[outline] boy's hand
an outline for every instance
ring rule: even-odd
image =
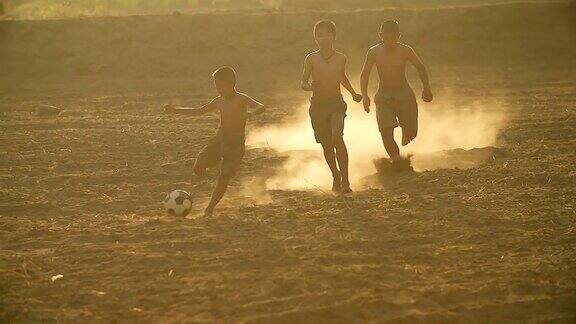
[[[363,100],[363,96],[360,94],[355,93],[353,94],[352,95],[353,99],[355,102],[359,102]]]
[[[431,102],[433,99],[433,95],[430,89],[424,89],[422,93],[422,100],[425,102]]]
[[[363,95],[362,97],[363,107],[364,105],[364,109],[368,114],[370,111],[370,107],[371,101],[369,96],[367,95]]]
[[[303,81],[302,84],[301,88],[305,91],[316,91],[319,86],[319,82],[318,80],[314,80],[312,81]]]
[[[174,114],[176,110],[175,106],[171,104],[165,104],[162,106],[164,114]]]

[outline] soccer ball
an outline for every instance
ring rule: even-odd
[[[165,208],[170,215],[175,216],[183,217],[189,214],[192,204],[190,196],[186,191],[180,190],[174,190],[167,195],[163,202]]]

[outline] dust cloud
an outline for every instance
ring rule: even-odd
[[[438,158],[451,150],[459,149],[466,150],[491,147],[497,144],[498,135],[506,121],[506,103],[494,100],[489,100],[470,102],[463,102],[457,98],[448,96],[436,98],[434,103],[424,104],[420,103],[419,112],[419,135],[414,141],[405,147],[401,147],[402,156],[410,155],[415,172],[443,168],[461,167],[461,163],[453,160],[459,157]],[[253,129],[248,135],[247,144],[256,147],[271,148],[287,158],[276,174],[265,181],[266,189],[299,190],[313,189],[328,190],[331,185],[331,175],[323,159],[321,146],[315,142],[308,114],[308,102],[304,101],[297,108],[298,113],[293,120],[282,124]],[[344,135],[350,158],[350,178],[353,186],[366,177],[375,173],[374,160],[387,157],[380,136],[375,118],[375,107],[372,105],[370,114],[365,113],[361,104],[353,102],[350,98],[346,98],[348,108]],[[401,131],[398,127],[394,134],[400,144]]]

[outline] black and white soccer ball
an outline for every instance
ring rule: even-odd
[[[189,214],[192,206],[191,196],[186,191],[180,190],[174,190],[167,195],[163,202],[164,206],[169,214],[173,216],[183,217]]]

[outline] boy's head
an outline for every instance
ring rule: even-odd
[[[394,45],[398,43],[400,36],[399,25],[397,21],[389,20],[382,23],[380,29],[379,35],[385,45]]]
[[[229,96],[235,92],[236,78],[236,74],[233,68],[228,66],[224,66],[214,71],[212,75],[214,79],[214,83],[217,90],[219,94],[225,97]]]
[[[317,43],[319,47],[332,47],[336,36],[336,26],[334,22],[330,20],[321,20],[316,23],[314,27],[314,36]]]

